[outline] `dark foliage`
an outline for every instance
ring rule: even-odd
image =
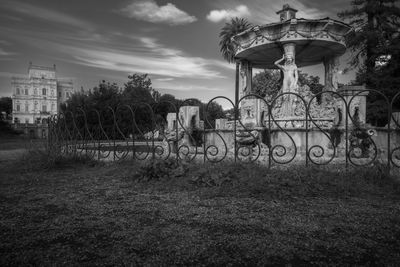
[[[353,52],[353,56],[350,62],[350,67],[358,67],[358,71],[356,79],[354,83],[359,84],[366,84],[368,88],[375,89],[379,91],[391,100],[395,94],[399,92],[400,84],[400,80],[399,76],[400,70],[400,35],[398,31],[400,27],[400,9],[398,5],[398,0],[359,0],[357,1],[352,1],[352,9],[344,11],[338,14],[339,17],[349,20],[350,25],[354,27],[355,31],[348,35],[346,41],[348,46]],[[380,94],[372,92],[367,96],[367,121],[372,124],[378,126],[383,126],[389,122],[388,115],[388,108],[390,103]],[[394,103],[394,110],[400,109],[400,97]]]
[[[254,93],[264,97],[268,96],[268,98],[272,99],[279,93],[281,85],[281,73],[277,70],[272,70],[266,69],[261,72],[257,73],[253,78],[253,87]],[[306,85],[309,86],[312,93],[316,94],[322,91],[323,86],[320,82],[320,77],[307,74],[299,71],[299,78],[298,83],[301,87]],[[320,102],[320,95],[318,100]]]
[[[4,120],[11,119],[12,109],[12,101],[11,97],[1,97],[0,100],[0,121]],[[4,117],[3,115],[3,111],[5,115]]]

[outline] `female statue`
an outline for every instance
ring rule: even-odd
[[[298,77],[298,71],[292,55],[288,54],[289,55],[282,55],[284,56],[280,59],[274,62],[274,63],[277,67],[283,71],[283,76],[282,93],[294,92],[297,87]],[[285,61],[284,65],[278,64],[283,61],[284,59]]]

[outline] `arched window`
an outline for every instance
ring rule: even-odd
[[[42,95],[46,95],[46,88],[42,88]]]
[[[19,95],[20,93],[20,88],[16,88],[16,94]]]
[[[29,93],[27,88],[25,88],[25,95],[29,95],[27,94]]]

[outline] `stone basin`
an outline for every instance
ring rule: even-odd
[[[277,67],[273,63],[282,56],[283,45],[287,43],[294,43],[296,47],[296,63],[298,67],[314,65],[323,62],[325,58],[337,57],[344,54],[346,50],[345,40],[345,36],[353,30],[349,25],[339,21],[328,18],[316,20],[302,19],[291,18],[290,20],[253,27],[231,38],[238,46],[235,56],[238,59],[245,59],[251,62],[254,68],[265,68],[272,69]]]

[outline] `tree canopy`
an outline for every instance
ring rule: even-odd
[[[12,101],[11,97],[1,97],[0,100],[0,120],[5,119],[11,115],[12,111]],[[6,117],[3,118],[2,113],[4,112]]]
[[[128,83],[127,81],[121,89],[116,83],[110,83],[104,80],[92,89],[85,93],[83,90],[72,95],[70,99],[65,103],[61,105],[61,111],[65,113],[69,111],[76,115],[82,110],[85,112],[89,124],[89,128],[94,127],[98,124],[98,119],[93,110],[97,110],[101,116],[103,129],[111,136],[112,132],[113,118],[112,113],[108,107],[110,107],[115,111],[119,109],[118,117],[117,119],[119,124],[127,126],[133,122],[129,120],[129,110],[120,108],[127,105],[131,106],[135,114],[135,119],[138,129],[143,132],[147,132],[166,121],[167,114],[177,112],[180,106],[185,105],[195,105],[199,106],[200,112],[200,118],[204,120],[204,114],[207,104],[197,99],[186,101],[181,100],[170,94],[162,94],[153,88],[151,80],[147,74],[134,74],[128,76]],[[222,106],[215,102],[209,104],[206,115],[211,125],[206,125],[207,128],[213,127],[215,123],[215,119],[224,117]],[[154,122],[149,116],[150,112],[149,107],[154,111]]]
[[[354,28],[354,32],[348,35],[346,39],[347,45],[353,53],[350,63],[350,67],[357,68],[357,72],[355,84],[366,84],[368,88],[377,90],[381,92],[391,100],[399,90],[400,86],[400,80],[399,76],[400,70],[400,9],[396,3],[399,0],[353,0],[351,9],[339,13],[338,16],[343,19],[347,19],[350,25]],[[371,91],[367,98],[367,121],[377,126],[383,126],[388,123],[387,116],[388,104],[380,94]],[[400,109],[400,99],[394,103],[394,110]]]

